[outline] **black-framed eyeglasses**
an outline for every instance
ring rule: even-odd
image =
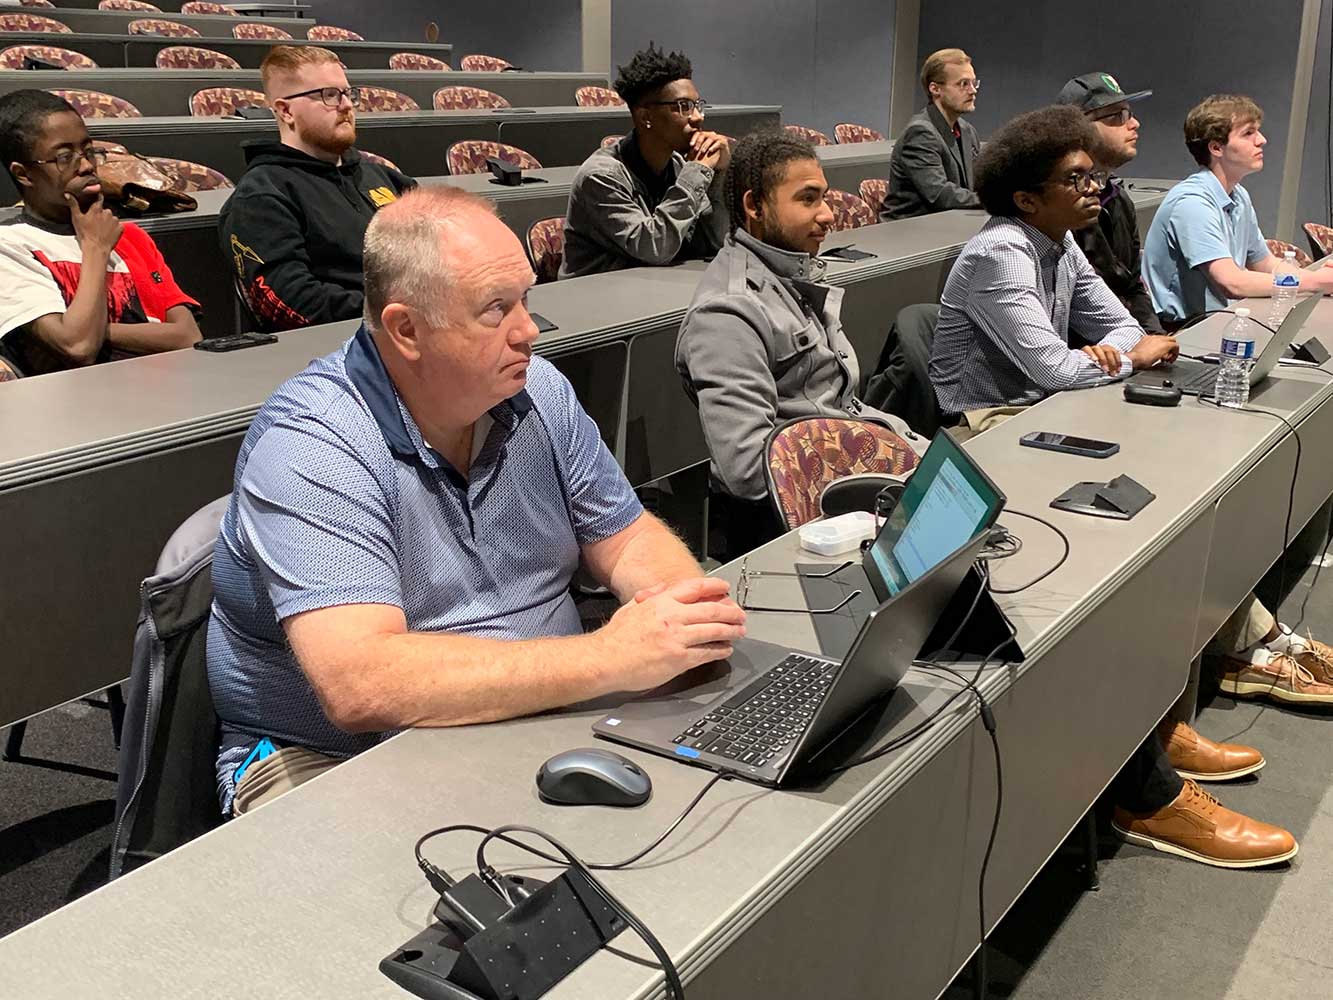
[[[54,165],[61,171],[67,170],[80,159],[87,158],[94,168],[105,164],[110,152],[104,148],[93,146],[89,146],[79,150],[63,149],[51,158],[26,161],[30,165],[42,165],[49,164]]]
[[[361,98],[361,88],[357,86],[345,88],[329,87],[316,88],[286,96],[283,100],[290,100],[302,97],[319,98],[326,107],[337,109],[343,97],[347,98],[354,108],[359,106]]]
[[[1122,126],[1128,123],[1132,115],[1132,111],[1127,107],[1123,107],[1117,110],[1106,113],[1092,115],[1092,120],[1112,126]]]
[[[696,110],[704,114],[709,106],[705,100],[678,99],[676,100],[663,100],[646,102],[647,104],[657,106],[669,106],[682,116],[688,116]]]
[[[748,570],[748,557],[742,559],[737,587],[737,602],[743,610],[764,612],[809,614],[813,615],[832,614],[841,610],[862,593],[860,589],[853,590],[834,606],[829,608],[783,608],[748,604],[750,587],[754,577],[778,577],[812,579],[828,579],[852,565],[853,561],[846,561],[823,572],[799,572],[756,570]]]
[[[1090,172],[1075,171],[1053,183],[1061,183],[1071,187],[1079,194],[1084,195],[1105,189],[1109,178],[1108,171],[1095,170]]]

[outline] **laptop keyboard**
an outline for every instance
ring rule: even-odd
[[[1212,395],[1218,372],[1218,365],[1203,363],[1191,363],[1186,365],[1178,361],[1165,372],[1181,392],[1193,393],[1205,396]]]
[[[798,654],[789,655],[675,737],[673,743],[702,752],[710,753],[748,765],[762,767],[790,748],[806,729],[836,676],[840,663]]]

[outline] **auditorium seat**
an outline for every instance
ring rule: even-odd
[[[884,141],[886,136],[869,127],[853,123],[837,123],[834,129],[836,141],[840,144],[880,141]]]
[[[192,46],[174,45],[161,48],[155,58],[155,67],[165,69],[207,69],[230,70],[242,69],[238,61],[227,54],[210,49]]]
[[[235,87],[216,87],[202,89],[191,96],[189,103],[189,111],[192,116],[233,116],[238,108],[266,107],[266,100],[264,94],[257,90]]]
[[[467,72],[499,72],[512,68],[511,64],[505,60],[497,57],[480,54],[472,54],[461,57],[460,70]]]
[[[523,150],[507,144],[488,140],[462,140],[452,143],[446,153],[447,170],[450,175],[467,175],[487,172],[486,159],[493,157],[525,170],[541,169],[542,165],[535,157]]]
[[[201,33],[192,27],[181,23],[159,18],[148,18],[131,21],[127,28],[128,34],[143,35],[153,35],[165,37],[188,38],[201,38]]]
[[[359,152],[362,158],[370,162],[401,172],[395,163],[386,157],[361,149]]]
[[[107,93],[81,89],[53,89],[49,91],[69,102],[83,118],[138,118],[143,116],[138,108],[128,101]]]
[[[847,230],[873,224],[877,221],[877,217],[868,204],[857,195],[837,189],[829,189],[825,194],[825,200],[833,212],[834,216],[833,231]]]
[[[309,28],[306,33],[307,40],[324,41],[365,41],[363,36],[349,29],[331,25],[316,25]]]
[[[1293,244],[1274,238],[1270,238],[1265,241],[1269,250],[1275,257],[1281,258],[1286,251],[1293,251],[1295,256],[1295,262],[1298,267],[1303,268],[1310,266],[1313,262],[1310,256]]]
[[[67,70],[96,69],[98,65],[90,57],[78,52],[54,46],[30,44],[12,46],[0,52],[0,68],[20,70],[25,68],[24,59],[29,58],[56,65]]]
[[[783,129],[797,137],[805,140],[811,144],[816,146],[833,145],[827,135],[817,130],[799,125],[785,125]]]
[[[538,220],[529,227],[526,237],[527,250],[538,284],[553,282],[557,279],[563,255],[564,231],[564,216]]]
[[[888,191],[888,181],[881,178],[868,178],[861,181],[859,185],[860,196],[867,204],[878,218]]]
[[[70,28],[61,22],[42,16],[19,11],[0,13],[0,31],[35,33],[42,33],[65,34],[72,33]]]
[[[20,0],[20,6],[24,7],[41,8],[54,8],[56,5],[50,0]]]
[[[420,106],[413,98],[398,91],[387,88],[362,85],[360,89],[360,103],[357,109],[366,112],[420,111]]]
[[[247,40],[262,40],[285,41],[292,40],[292,36],[284,30],[275,26],[258,22],[241,22],[233,27],[232,34],[236,39]]]
[[[437,58],[413,52],[396,52],[389,57],[389,67],[393,70],[424,71],[451,71],[450,65],[446,62]]]
[[[599,147],[605,149],[615,145],[624,137],[621,135],[613,134],[605,136],[600,140]]]
[[[625,102],[615,91],[608,88],[590,85],[578,88],[575,93],[576,104],[581,107],[603,107],[624,106]]]
[[[181,14],[198,15],[231,16],[239,16],[239,12],[233,8],[225,4],[213,2],[209,0],[187,0],[180,8]]]
[[[98,10],[158,13],[162,13],[161,8],[144,0],[99,0]]]
[[[231,188],[235,185],[221,172],[205,165],[185,160],[167,157],[149,156],[149,160],[173,180],[172,189],[188,193]]]
[[[1313,222],[1304,223],[1303,228],[1312,245],[1312,251],[1321,256],[1333,254],[1333,227]]]
[[[499,109],[512,107],[510,102],[502,96],[481,88],[466,86],[450,86],[435,90],[431,104],[435,110]]]

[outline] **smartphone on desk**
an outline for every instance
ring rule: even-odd
[[[1120,449],[1117,443],[1050,432],[1030,432],[1020,438],[1020,444],[1024,446],[1096,458],[1106,458],[1117,453]]]
[[[873,258],[874,254],[854,248],[850,245],[831,248],[822,252],[819,256],[824,259],[853,262]]]

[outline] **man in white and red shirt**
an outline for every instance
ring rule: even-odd
[[[0,159],[9,171],[23,199],[22,215],[0,227],[0,359],[27,376],[144,354],[189,347],[201,338],[195,315],[199,303],[181,291],[152,239],[140,227],[119,221],[104,205],[96,167],[103,160],[78,113],[65,100],[43,91],[19,90],[0,98]]]

